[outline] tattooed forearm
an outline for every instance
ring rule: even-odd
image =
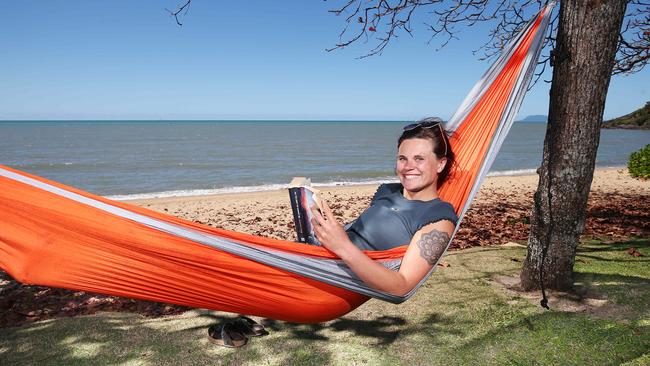
[[[433,230],[431,232],[423,234],[417,244],[420,249],[420,254],[422,258],[426,260],[428,264],[435,265],[438,260],[442,255],[450,239],[449,233]]]

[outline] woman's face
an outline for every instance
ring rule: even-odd
[[[403,140],[399,147],[396,166],[396,172],[401,183],[405,190],[412,192],[419,192],[423,190],[430,189],[436,190],[436,185],[438,173],[442,171],[446,163],[446,158],[438,159],[433,152],[433,142],[428,139],[415,138]]]

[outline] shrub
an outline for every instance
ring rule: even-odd
[[[634,177],[646,179],[650,179],[650,143],[638,151],[632,153],[628,161],[628,170],[631,176]]]

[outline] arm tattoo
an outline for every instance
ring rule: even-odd
[[[433,230],[431,232],[423,234],[417,244],[420,249],[420,254],[422,258],[426,260],[428,264],[435,265],[438,259],[441,257],[445,250],[450,239],[449,233]]]

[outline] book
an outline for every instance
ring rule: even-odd
[[[289,192],[295,227],[298,242],[316,245],[320,244],[314,233],[312,222],[313,215],[312,211],[312,207],[316,207],[320,211],[322,206],[320,202],[319,191],[311,186],[311,179],[304,177],[294,177],[289,185]]]

